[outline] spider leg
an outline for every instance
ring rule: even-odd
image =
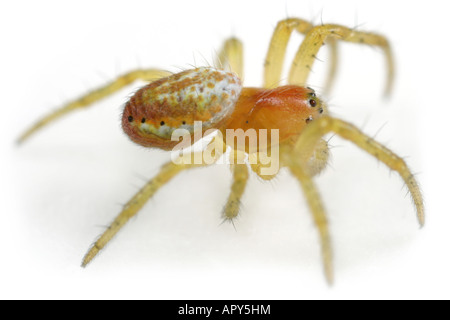
[[[323,93],[327,96],[330,92],[332,87],[333,87],[337,72],[338,63],[338,59],[337,40],[335,39],[331,39],[331,38],[327,40],[327,44],[329,45],[330,51],[330,58],[328,74],[326,78],[326,80],[325,84],[323,88]]]
[[[325,139],[320,139],[314,147],[314,148],[309,159],[306,159],[303,155],[302,159],[307,161],[304,164],[304,169],[309,176],[313,177],[319,174],[327,167],[330,155],[328,143]],[[298,135],[285,142],[280,146],[280,154],[289,154],[293,150],[298,139]],[[282,167],[287,164],[282,163]],[[281,159],[284,160],[284,158]]]
[[[158,174],[140,189],[127,203],[119,214],[104,233],[97,240],[86,254],[82,262],[82,266],[85,267],[116,234],[144,205],[156,192],[178,174],[185,170],[208,165],[207,163],[195,164],[194,159],[197,159],[197,155],[193,153],[191,156],[191,160],[190,164],[181,163],[177,164],[170,162],[166,163],[161,169]],[[200,156],[200,159],[202,159],[203,152]]]
[[[300,163],[293,153],[289,153],[286,161],[289,168],[293,175],[297,178],[300,183],[306,198],[307,202],[320,235],[321,247],[321,252],[325,275],[328,283],[331,285],[333,282],[333,274],[332,251],[327,219],[325,213],[319,194],[311,176],[307,172],[301,162]]]
[[[306,126],[299,137],[294,148],[294,153],[298,155],[303,163],[307,162],[319,140],[326,134],[330,132],[334,132],[343,138],[348,140],[375,157],[400,175],[408,188],[413,200],[420,225],[423,226],[425,221],[423,200],[421,192],[417,183],[413,175],[403,159],[387,148],[362,132],[355,126],[345,121],[327,116],[324,116],[316,119]]]
[[[228,39],[224,42],[223,46],[219,53],[218,58],[215,65],[219,68],[224,69],[228,66],[231,70],[237,74],[239,78],[243,79],[243,46],[242,42],[238,39],[234,37]]]
[[[394,73],[394,65],[392,52],[388,41],[384,36],[373,33],[356,31],[352,29],[339,25],[331,24],[324,24],[326,25],[317,26],[309,30],[297,52],[290,70],[288,83],[303,86],[305,85],[315,59],[320,48],[328,39],[333,38],[339,40],[376,46],[380,47],[384,52],[386,58],[387,68],[387,80],[385,90],[385,96],[389,95],[392,89]]]
[[[290,18],[278,22],[271,39],[265,61],[264,70],[264,87],[273,87],[279,85],[281,78],[282,69],[286,52],[287,45],[293,31],[295,30],[302,34],[307,34],[314,26],[307,21],[297,18]],[[336,74],[337,66],[337,44],[334,38],[330,38],[327,43],[330,45],[331,55],[330,67],[325,88],[325,92],[329,92]]]
[[[92,91],[81,97],[68,103],[44,117],[37,122],[27,130],[18,138],[17,142],[22,143],[37,131],[70,112],[77,109],[87,107],[100,100],[114,93],[137,80],[152,81],[159,78],[170,75],[170,73],[166,71],[155,69],[146,69],[142,70],[135,70],[122,75],[110,83]]]
[[[327,141],[321,138],[317,143],[311,157],[307,163],[306,171],[312,177],[317,175],[324,170],[328,163],[328,160],[330,155]]]
[[[231,168],[233,175],[233,179],[231,188],[231,192],[224,207],[223,212],[223,218],[230,221],[235,218],[239,214],[240,206],[240,200],[245,190],[246,185],[249,178],[249,173],[248,169],[247,164],[232,163]]]

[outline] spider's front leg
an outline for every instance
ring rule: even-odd
[[[380,47],[384,52],[386,58],[387,70],[387,78],[385,90],[386,97],[391,93],[392,89],[394,74],[394,65],[392,52],[388,41],[384,36],[373,33],[357,31],[340,25],[330,24],[317,26],[309,30],[297,52],[291,67],[289,75],[288,83],[302,86],[306,85],[307,80],[318,52],[321,47],[327,40],[332,39],[375,46]]]
[[[311,178],[312,172],[310,166],[311,161],[322,148],[323,140],[321,138],[329,132],[333,132],[346,139],[352,142],[362,149],[366,151],[395,171],[399,173],[409,190],[416,208],[418,220],[422,227],[424,224],[424,206],[421,192],[413,175],[407,166],[403,159],[384,146],[362,132],[357,128],[351,124],[339,119],[325,116],[316,119],[312,122],[303,130],[294,146],[289,146],[290,150],[284,149],[279,153],[282,157],[283,165],[287,166],[300,183],[313,216],[314,221],[319,231],[321,241],[322,255],[326,276],[329,283],[333,281],[332,257],[332,253],[327,220],[324,209],[318,192]]]
[[[21,135],[17,141],[18,143],[22,143],[39,130],[63,116],[75,110],[91,106],[94,103],[114,93],[137,80],[151,81],[170,75],[170,73],[166,71],[155,69],[138,69],[124,74],[108,84],[90,92],[77,99],[70,102],[49,114],[34,124]]]
[[[323,171],[327,167],[329,158],[330,156],[328,143],[325,139],[320,139],[316,144],[309,158],[301,157],[304,162],[303,166],[305,171],[309,176],[313,177],[317,175]],[[285,155],[288,155],[288,159],[289,158],[298,140],[298,136],[296,136],[282,144],[280,148],[280,153],[282,156],[284,155],[283,159],[286,159]],[[286,165],[284,162],[282,165]]]
[[[314,28],[312,24],[305,20],[297,18],[290,18],[279,21],[273,33],[269,46],[264,65],[264,87],[272,87],[280,85],[282,70],[286,53],[287,46],[293,31],[306,35],[310,30]],[[338,54],[336,41],[331,37],[327,42],[330,47],[330,66],[324,91],[329,92],[335,77],[337,68],[337,58]]]
[[[288,154],[285,162],[293,175],[297,178],[300,183],[306,198],[308,205],[313,217],[314,222],[318,229],[320,237],[321,247],[321,252],[325,275],[328,283],[331,285],[333,282],[333,270],[332,251],[327,219],[324,208],[317,189],[310,174],[308,174],[307,166],[303,164],[293,156]]]
[[[331,285],[334,279],[333,272],[332,250],[329,231],[328,227],[328,223],[324,207],[321,201],[319,193],[312,179],[312,177],[320,173],[326,167],[329,156],[328,143],[321,138],[314,147],[311,153],[306,157],[300,157],[294,152],[295,142],[291,141],[282,144],[280,148],[280,160],[283,166],[288,167],[292,174],[299,181],[303,191],[313,218],[314,222],[318,229],[320,237],[322,262],[323,262],[325,275],[328,283]]]
[[[422,195],[419,186],[412,173],[402,158],[389,149],[365,134],[352,124],[339,119],[328,116],[323,116],[320,118],[316,119],[307,126],[302,132],[293,150],[293,154],[298,156],[303,163],[308,160],[319,140],[326,134],[330,132],[334,132],[343,138],[350,141],[382,162],[391,169],[397,172],[401,177],[405,183],[412,197],[416,210],[418,221],[422,227],[425,221],[424,208]]]

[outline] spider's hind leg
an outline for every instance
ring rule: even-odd
[[[243,60],[243,45],[241,41],[235,37],[231,37],[225,41],[218,55],[216,62],[216,67],[222,69],[226,70],[228,68],[237,74],[239,78],[243,78],[244,61]]]
[[[94,90],[64,105],[41,119],[29,128],[18,138],[17,142],[22,143],[39,130],[63,116],[75,110],[91,106],[94,103],[114,93],[137,80],[151,81],[170,75],[169,72],[156,69],[138,69],[122,75],[108,84]]]

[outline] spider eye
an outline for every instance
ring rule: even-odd
[[[311,106],[311,107],[315,107],[317,104],[316,100],[315,99],[311,99],[310,98],[309,103]]]
[[[311,122],[313,119],[314,118],[310,115],[305,121],[307,123]]]
[[[131,122],[133,121],[133,117],[131,115],[128,117],[128,121]]]

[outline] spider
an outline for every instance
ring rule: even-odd
[[[202,132],[213,129],[225,136],[228,129],[255,130],[258,134],[264,130],[277,130],[277,140],[251,147],[248,139],[239,148],[225,139],[218,141],[222,144],[212,152],[213,160],[208,163],[201,158],[200,162],[169,162],[131,198],[109,227],[92,246],[84,257],[82,267],[86,266],[161,187],[181,172],[192,168],[203,167],[215,162],[224,151],[231,148],[231,160],[247,158],[247,161],[231,161],[232,181],[231,190],[223,210],[223,218],[232,221],[239,214],[240,200],[246,187],[250,170],[265,180],[273,179],[278,172],[262,173],[267,165],[260,156],[274,146],[278,149],[280,167],[286,167],[299,182],[319,233],[325,277],[330,285],[333,281],[332,251],[326,214],[313,178],[326,167],[329,151],[327,141],[322,138],[332,132],[353,143],[398,173],[404,181],[412,197],[420,225],[424,225],[424,208],[421,192],[413,175],[402,158],[349,123],[330,115],[326,105],[311,88],[305,86],[310,71],[320,48],[326,43],[331,51],[331,63],[325,88],[329,90],[336,74],[337,40],[375,46],[382,49],[387,61],[387,79],[385,94],[390,94],[394,72],[394,64],[388,40],[382,35],[354,30],[341,25],[329,24],[314,26],[307,21],[297,18],[289,18],[278,22],[271,39],[264,66],[264,82],[262,88],[242,87],[241,82],[243,71],[243,46],[241,41],[234,37],[227,39],[218,55],[217,68],[209,67],[197,68],[174,74],[158,69],[138,69],[122,75],[110,83],[70,102],[37,122],[20,136],[18,142],[23,142],[43,127],[72,111],[87,107],[137,80],[150,81],[147,85],[138,90],[125,105],[122,120],[122,126],[125,132],[134,142],[147,147],[170,150],[179,142],[170,138],[177,130],[182,128],[187,136],[194,137],[195,121],[202,121]],[[295,56],[288,76],[287,85],[279,86],[286,48],[291,35],[295,31],[303,34],[304,38]],[[188,153],[190,159],[196,158],[201,151]]]

